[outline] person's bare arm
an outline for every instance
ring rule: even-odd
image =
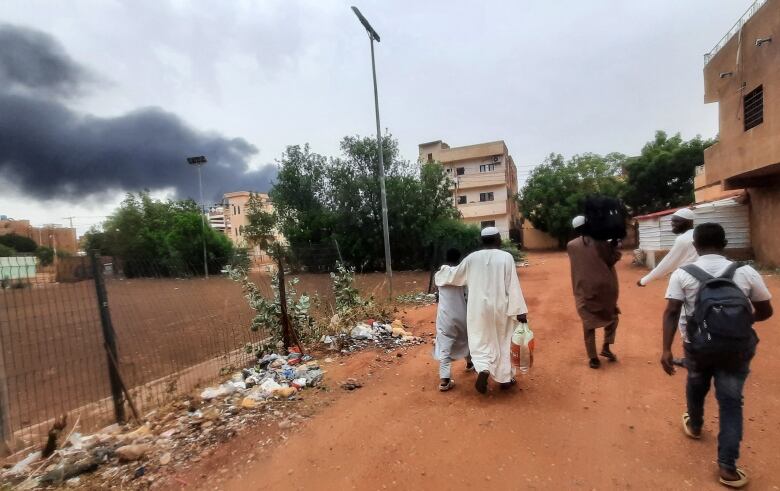
[[[773,308],[770,300],[766,300],[768,301],[753,302],[754,312],[754,320],[757,322],[763,321],[769,319],[773,314]]]
[[[663,348],[660,362],[665,372],[670,375],[675,374],[675,368],[673,364],[672,344],[677,330],[679,320],[683,302],[679,300],[672,299],[668,299],[668,303],[663,315]]]

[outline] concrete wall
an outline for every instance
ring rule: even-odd
[[[753,248],[756,260],[763,265],[774,267],[780,267],[780,186],[770,188],[759,188],[749,189],[750,201],[750,226]]]
[[[75,254],[78,250],[78,244],[76,238],[76,230],[72,228],[53,226],[36,227],[31,225],[29,220],[0,220],[0,235],[15,234],[32,239],[38,245],[52,248],[64,252]]]
[[[780,0],[768,0],[744,26],[741,33],[731,38],[709,62],[704,68],[705,102],[719,102],[719,142],[705,150],[706,186],[723,181],[726,189],[749,187],[739,180],[728,180],[750,172],[764,173],[768,169],[774,174],[780,173],[780,168],[770,169],[766,167],[780,163],[780,70]],[[749,130],[744,130],[742,101],[744,96],[759,85],[763,85],[763,123]],[[773,37],[771,42],[756,47],[756,39]],[[741,63],[737,64],[738,49]],[[732,74],[721,78],[721,74]]]
[[[522,245],[524,250],[541,250],[558,249],[558,241],[547,233],[534,228],[529,220],[525,220],[522,227]]]

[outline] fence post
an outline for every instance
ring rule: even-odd
[[[103,336],[107,353],[107,364],[109,372],[109,377],[116,421],[121,422],[125,422],[124,402],[124,398],[121,379],[118,370],[113,361],[119,359],[117,351],[116,338],[111,319],[106,288],[102,265],[99,260],[99,256],[97,250],[90,251],[90,256],[100,315]]]
[[[287,302],[283,260],[283,254],[280,249],[277,254],[278,272],[279,291],[282,328],[282,337],[285,349],[292,346],[292,341],[290,333],[290,324],[287,309]]]

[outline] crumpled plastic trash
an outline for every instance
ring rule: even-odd
[[[321,383],[324,377],[324,371],[319,369],[317,369],[308,371],[304,377],[308,386],[315,386]]]
[[[239,388],[233,383],[229,381],[224,383],[217,388],[211,387],[206,388],[201,394],[201,399],[205,400],[209,400],[217,398],[226,396],[235,393]]]
[[[285,379],[290,380],[296,378],[296,370],[294,367],[286,366],[282,368],[282,375]]]
[[[21,475],[25,473],[30,465],[39,459],[40,459],[41,455],[40,451],[36,451],[31,453],[26,457],[17,463],[6,472],[6,474],[11,475]]]
[[[264,392],[272,392],[282,387],[281,385],[277,383],[274,379],[268,378],[263,381],[259,386],[260,390]]]
[[[373,339],[374,335],[373,331],[367,324],[360,323],[355,326],[350,333],[350,335],[353,339],[366,340]]]
[[[307,379],[305,378],[297,378],[291,382],[292,387],[296,387],[295,388],[300,390],[306,387],[307,383]]]

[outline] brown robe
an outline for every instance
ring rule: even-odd
[[[568,242],[567,249],[571,266],[572,285],[578,313],[582,319],[586,329],[594,329],[610,323],[617,318],[619,311],[617,305],[619,290],[617,275],[614,265],[620,260],[621,254],[617,249],[608,242],[595,240],[589,237],[580,237]]]

